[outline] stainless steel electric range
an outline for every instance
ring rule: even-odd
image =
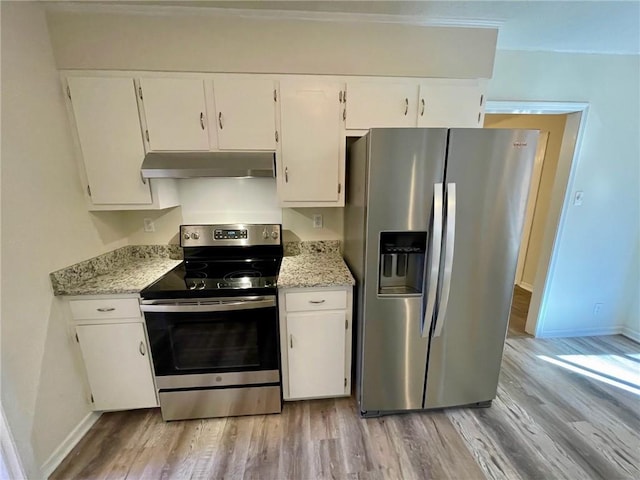
[[[280,413],[282,404],[277,304],[277,278],[283,254],[280,225],[228,224],[224,225],[181,225],[180,230],[181,245],[184,251],[184,261],[141,292],[141,308],[145,316],[163,420],[170,420],[270,413]]]

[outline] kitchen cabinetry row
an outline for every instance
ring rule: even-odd
[[[137,296],[105,295],[86,299],[73,298],[68,301],[70,312],[72,337],[79,347],[78,352],[84,365],[88,389],[87,395],[93,409],[97,411],[158,407],[152,362],[149,353],[147,332]],[[286,289],[279,291],[280,329],[283,396],[284,400],[293,400],[350,395],[351,387],[352,319],[352,287]]]
[[[282,207],[319,206],[344,206],[344,190],[345,136],[358,136],[371,127],[413,127],[417,126],[468,127],[481,126],[484,107],[484,80],[404,79],[294,75],[212,74],[184,74],[89,72],[62,72],[72,122],[91,209],[159,209],[177,205],[179,201],[172,179],[144,179],[139,172],[145,153],[157,151],[275,151],[278,193]]]

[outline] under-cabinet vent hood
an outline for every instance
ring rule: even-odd
[[[144,178],[184,178],[207,177],[275,177],[274,159],[276,155],[272,152],[151,152],[146,155],[142,164],[141,173]]]

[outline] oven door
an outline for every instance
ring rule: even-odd
[[[275,296],[254,296],[248,297],[154,300],[142,300],[141,306],[146,322],[157,385],[159,389],[168,389],[219,386],[279,383],[278,317]]]

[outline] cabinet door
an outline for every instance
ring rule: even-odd
[[[475,80],[441,80],[436,79],[420,84],[420,98],[418,108],[418,127],[482,127],[484,111],[484,82]]]
[[[205,92],[203,79],[178,78],[142,78],[140,82],[148,134],[149,149],[156,151],[205,151],[210,149],[207,126]]]
[[[152,372],[142,323],[125,323],[121,324],[77,325],[76,330],[94,401],[94,410],[112,410],[155,407],[157,404]]]
[[[344,311],[331,312],[287,313],[289,394],[291,398],[303,398],[345,395],[345,329],[346,315]]]
[[[346,129],[366,129],[378,127],[416,127],[416,117],[418,93],[418,84],[414,82],[392,82],[377,80],[379,81],[358,81],[348,82],[347,88],[346,115]]]
[[[344,84],[318,79],[294,79],[288,78],[280,81],[281,105],[281,170],[279,176],[280,199],[284,202],[309,202],[309,206],[313,206],[313,202],[338,202],[340,198],[341,184],[341,166],[344,162],[343,147],[344,142],[343,133],[342,105],[338,97]]]
[[[216,112],[216,122],[218,133],[218,148],[225,150],[275,150],[276,146],[275,133],[276,128],[275,123],[275,83],[272,79],[249,75],[219,75],[214,77],[214,83],[213,87]]]
[[[67,82],[81,151],[89,186],[91,199],[94,204],[150,204],[152,200],[149,185],[143,182],[140,173],[140,168],[145,154],[139,119],[134,82],[132,78],[98,77],[68,77]]]

